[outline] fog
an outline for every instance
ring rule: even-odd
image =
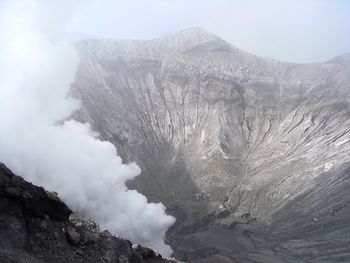
[[[62,0],[60,10],[72,14],[66,29],[72,32],[80,32],[80,37],[117,38],[148,39],[160,37],[194,26],[198,26],[216,34],[237,47],[254,54],[286,61],[302,63],[307,62],[314,62],[326,60],[345,52],[350,52],[350,1],[342,0],[253,0],[152,0],[80,0],[72,1]]]
[[[1,115],[0,136],[0,160],[16,173],[28,180],[58,194],[70,207],[74,212],[97,221],[101,228],[106,228],[120,236],[153,248],[167,257],[171,254],[171,248],[164,243],[165,232],[175,219],[166,214],[163,204],[148,203],[146,197],[135,191],[127,189],[125,182],[140,174],[140,169],[135,163],[123,164],[114,146],[110,143],[99,140],[96,132],[92,131],[89,124],[69,120],[69,116],[79,108],[79,101],[67,97],[79,63],[79,59],[74,48],[60,39],[58,32],[64,32],[64,24],[47,22],[48,14],[41,15],[48,10],[35,1],[11,1],[10,5],[3,6],[0,15],[0,111]]]

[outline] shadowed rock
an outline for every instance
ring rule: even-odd
[[[129,241],[116,237],[107,231],[99,232],[97,225],[89,220],[69,217],[72,212],[66,205],[55,196],[47,192],[41,187],[34,186],[12,172],[0,163],[0,262],[7,263],[35,263],[48,262],[53,263],[100,262],[113,263],[117,262],[138,263],[170,263],[174,261],[164,259],[151,249],[139,247],[134,249]]]

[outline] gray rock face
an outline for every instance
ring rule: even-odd
[[[275,262],[304,262],[308,260],[315,262],[347,262],[350,257],[349,250],[346,246],[350,241],[350,210],[348,206],[350,195],[346,188],[349,180],[350,140],[350,55],[346,54],[322,63],[306,64],[283,63],[272,59],[259,57],[243,52],[220,38],[200,28],[192,28],[167,37],[148,41],[116,40],[86,40],[77,44],[82,61],[72,93],[81,99],[83,108],[74,118],[90,122],[103,138],[115,144],[125,161],[136,161],[142,169],[142,175],[129,185],[144,193],[150,200],[164,202],[179,220],[168,234],[176,253],[187,259],[195,259],[199,257],[227,257],[240,262],[273,262],[275,256],[279,259]],[[239,231],[232,225],[245,214],[256,220],[243,225]],[[216,215],[227,209],[231,215],[203,223],[213,211]],[[244,234],[247,228],[258,237],[259,242]],[[179,245],[188,238],[192,240],[184,248]],[[206,255],[197,252],[206,247]],[[230,226],[231,231],[221,231]]]

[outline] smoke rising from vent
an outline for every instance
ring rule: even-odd
[[[49,190],[58,192],[59,196],[75,211],[98,222],[102,228],[106,228],[118,235],[129,239],[134,242],[149,246],[166,256],[171,255],[171,248],[164,243],[165,232],[175,220],[166,214],[163,204],[148,203],[144,196],[133,190],[128,190],[125,184],[126,180],[132,179],[141,172],[137,164],[123,164],[121,158],[116,155],[116,149],[111,143],[100,141],[97,134],[91,130],[89,125],[67,119],[79,106],[79,102],[67,96],[79,62],[75,49],[62,41],[49,39],[42,31],[38,19],[40,12],[37,2],[26,1],[16,2],[2,9],[0,16],[0,111],[1,115],[0,136],[0,160],[16,172],[32,182],[43,186]]]

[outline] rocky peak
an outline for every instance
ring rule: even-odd
[[[175,34],[166,37],[153,40],[154,43],[163,47],[173,50],[177,52],[184,52],[196,46],[202,45],[210,42],[214,42],[218,44],[227,43],[219,37],[214,34],[209,32],[201,27],[191,27],[191,28],[183,30]]]

